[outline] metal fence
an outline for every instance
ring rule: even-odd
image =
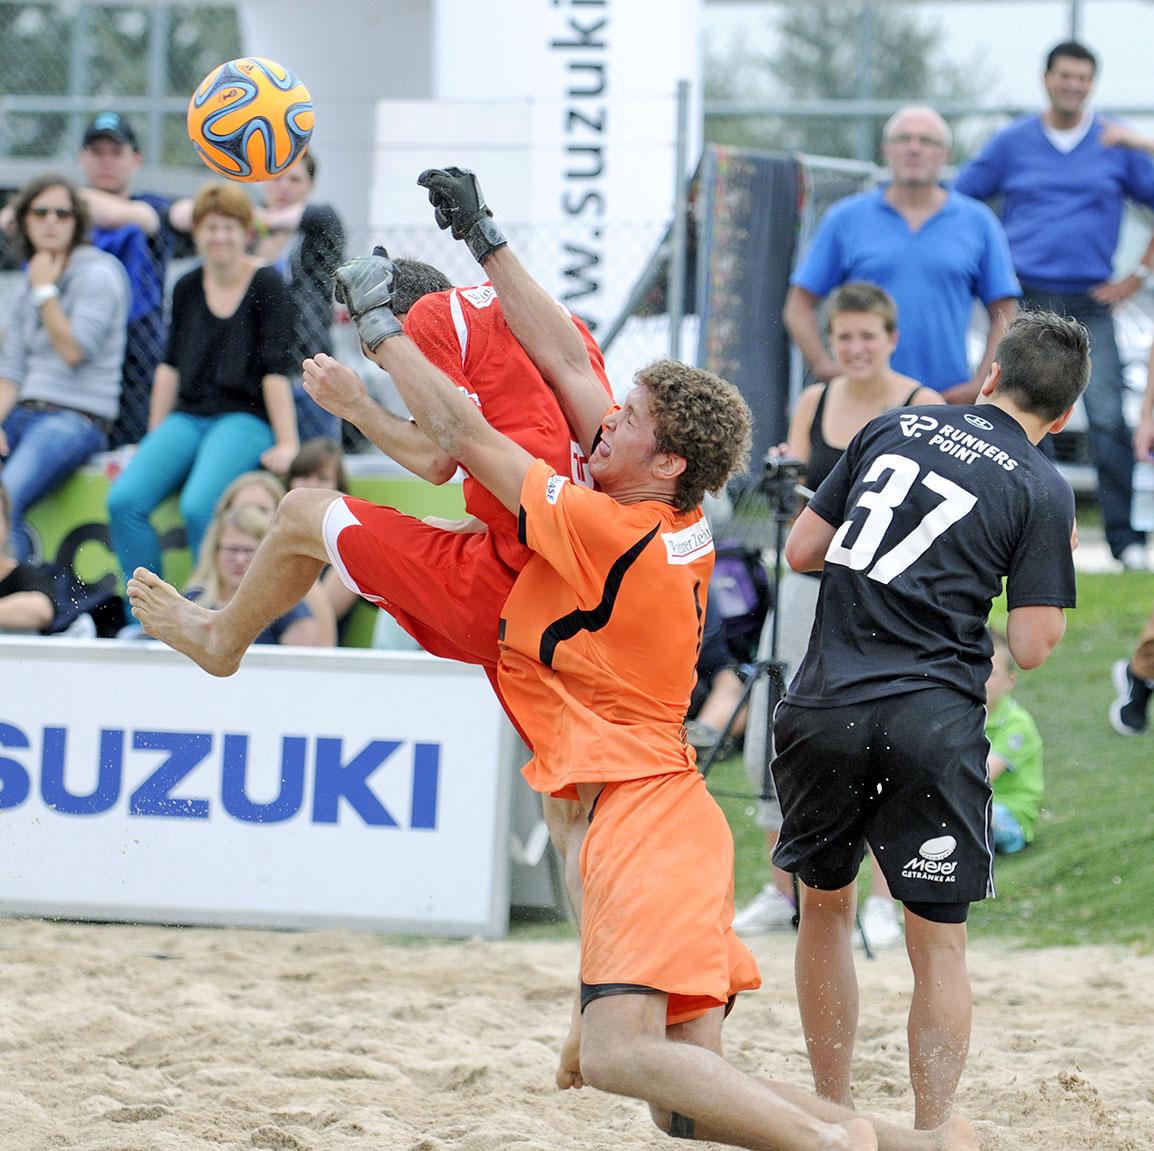
[[[878,158],[882,125],[897,108],[912,102],[933,104],[950,121],[955,137],[955,162],[961,162],[1009,119],[1043,103],[1041,80],[1047,50],[1060,41],[1077,38],[1092,49],[1099,59],[1096,106],[1154,132],[1154,109],[1149,82],[1148,46],[1154,39],[1154,6],[1141,0],[956,0],[815,0],[803,5],[777,0],[738,3],[723,0],[707,6],[704,27],[706,67],[706,135],[718,142],[873,161]]]
[[[1132,0],[1026,0],[925,3],[906,0],[819,0],[807,5],[718,1],[702,7],[707,66],[706,137],[714,141],[802,153],[811,187],[804,206],[810,223],[833,201],[875,176],[876,142],[882,123],[895,108],[912,100],[935,102],[952,120],[961,155],[981,142],[1010,115],[1041,103],[1040,70],[1047,46],[1074,33],[1089,42],[1101,55],[1099,106],[1154,118],[1148,83],[1147,46],[1154,41],[1154,5]],[[141,140],[143,165],[137,186],[168,195],[190,194],[206,176],[184,136],[186,97],[208,68],[243,51],[236,11],[231,4],[32,2],[0,0],[0,188],[11,190],[48,168],[74,173],[83,127],[95,112],[113,107],[132,118]],[[637,367],[676,346],[687,359],[696,353],[697,331],[691,275],[680,293],[667,291],[671,267],[692,265],[694,235],[691,225],[682,233],[663,220],[621,227],[618,240],[636,271],[632,283],[619,284],[620,315],[597,334],[606,341],[611,377],[622,387]],[[455,283],[475,282],[482,274],[462,248],[431,228],[380,235],[354,231],[347,236],[348,253],[364,251],[383,238],[397,254],[415,254],[441,265]],[[534,229],[503,221],[531,270],[546,270],[555,259],[555,239],[546,228]],[[387,403],[398,404],[386,381],[365,365],[363,371]],[[336,346],[355,361],[360,354],[346,329],[336,328]],[[812,59],[805,61],[805,20],[818,21]],[[1131,227],[1123,243],[1132,249],[1144,241],[1144,227]],[[858,156],[857,164],[810,160],[811,156]],[[348,445],[364,447],[351,433]]]
[[[193,169],[197,162],[188,145],[184,124],[189,95],[211,67],[240,54],[240,32],[233,4],[192,4],[144,3],[116,5],[76,2],[26,3],[0,0],[0,163],[6,184],[23,182],[34,170],[70,163],[79,148],[85,124],[96,113],[111,106],[136,121],[144,163],[151,168]]]

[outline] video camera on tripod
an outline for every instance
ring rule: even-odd
[[[760,680],[767,680],[773,706],[785,692],[785,668],[778,658],[778,640],[779,622],[777,610],[780,593],[785,537],[800,500],[812,494],[799,481],[809,468],[805,461],[783,455],[774,447],[764,457],[762,474],[756,485],[766,500],[759,508],[763,517],[768,503],[772,533],[769,538],[770,550],[761,547],[746,554],[756,556],[759,567],[768,575],[767,602],[771,613],[769,645],[766,653],[742,664],[739,673],[743,681],[742,693],[717,741],[699,760],[699,769],[707,776],[727,742],[740,714],[747,704],[755,684]],[[767,773],[761,788],[762,797],[772,793]],[[754,639],[754,647],[759,647],[760,629],[758,637]],[[746,515],[747,522],[755,517]]]
[[[798,496],[812,494],[800,484],[800,478],[806,473],[808,466],[804,461],[780,455],[772,448],[766,455],[763,466],[763,473],[760,486],[769,499],[775,511],[791,511]]]

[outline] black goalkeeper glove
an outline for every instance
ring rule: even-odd
[[[404,329],[390,308],[396,268],[384,248],[377,246],[371,256],[358,258],[341,264],[334,273],[334,298],[347,309],[357,328],[360,338],[371,353],[386,339],[402,333]]]
[[[492,212],[487,206],[475,174],[470,170],[453,167],[442,169],[429,169],[421,173],[417,183],[428,190],[430,203],[434,206],[436,222],[441,229],[450,229],[454,239],[464,240],[476,261],[482,265],[492,252],[506,245],[507,241],[500,229],[492,220]]]

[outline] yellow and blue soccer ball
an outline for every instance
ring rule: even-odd
[[[257,182],[271,180],[291,168],[304,155],[314,127],[314,107],[309,90],[287,69],[268,58],[244,57],[219,65],[208,74],[195,91],[188,106],[187,133],[202,161],[215,173],[238,182]]]

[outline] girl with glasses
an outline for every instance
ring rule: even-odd
[[[260,542],[269,531],[271,516],[259,506],[249,503],[239,503],[217,513],[205,536],[198,565],[185,589],[186,598],[213,609],[223,608],[231,599],[250,564]],[[331,623],[317,618],[303,599],[263,630],[254,642],[258,643],[307,646],[334,646],[335,640]]]

